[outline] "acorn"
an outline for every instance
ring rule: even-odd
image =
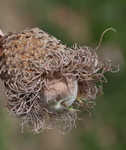
[[[71,129],[76,126],[75,122],[77,119],[78,110],[84,111],[87,102],[95,102],[96,97],[101,90],[102,83],[106,81],[104,75],[105,72],[111,72],[113,68],[110,61],[100,60],[97,54],[95,49],[86,46],[84,47],[80,47],[76,45],[71,48],[63,44],[59,40],[38,28],[33,28],[31,29],[27,29],[21,32],[4,34],[0,31],[0,77],[3,82],[5,86],[6,93],[8,98],[7,103],[7,107],[10,112],[15,115],[22,120],[22,124],[29,124],[35,132],[39,132],[41,128],[42,129],[52,129],[56,128],[63,131]]]

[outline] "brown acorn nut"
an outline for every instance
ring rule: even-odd
[[[38,28],[34,28],[32,29],[28,29],[21,32],[15,33],[9,33],[5,35],[1,34],[0,43],[0,77],[4,83],[6,91],[8,97],[7,106],[10,112],[14,114],[23,120],[23,124],[27,123],[31,125],[34,131],[38,132],[40,129],[44,129],[57,128],[61,131],[69,130],[75,127],[75,121],[77,118],[77,109],[84,109],[87,102],[94,102],[94,100],[101,89],[101,83],[105,81],[104,73],[112,70],[112,66],[110,61],[101,61],[96,53],[95,49],[87,47],[78,47],[76,46],[72,48],[67,47],[54,37],[43,31]],[[70,108],[73,106],[75,109]]]

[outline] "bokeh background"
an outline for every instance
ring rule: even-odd
[[[74,129],[69,133],[63,136],[54,131],[45,132],[35,135],[27,130],[26,129],[22,135],[19,123],[15,118],[9,115],[5,107],[6,101],[3,85],[1,83],[0,96],[0,150],[72,150],[126,150],[126,68],[125,64],[126,60],[126,0],[56,0],[0,0],[0,28],[5,32],[22,30],[27,27],[39,27],[42,29],[55,36],[69,46],[71,46],[75,43],[82,45],[87,45],[95,48],[99,40],[101,34],[107,27],[113,27],[118,31],[115,33],[109,32],[104,37],[99,53],[102,56],[112,59],[115,64],[120,64],[120,72],[115,74],[110,73],[106,74],[109,82],[104,85],[104,95],[97,98],[96,100],[97,104],[93,116],[89,116],[88,114],[83,114],[83,119],[78,124],[76,129]]]

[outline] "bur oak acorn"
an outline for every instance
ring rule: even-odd
[[[4,84],[6,92],[7,98],[7,107],[10,112],[15,115],[22,120],[23,125],[28,124],[32,127],[33,131],[38,132],[42,129],[54,129],[54,128],[65,131],[69,130],[76,126],[75,122],[78,117],[78,110],[82,111],[86,108],[90,109],[92,107],[90,104],[95,102],[96,96],[100,93],[103,82],[106,82],[106,79],[104,75],[105,72],[112,72],[113,67],[111,61],[107,60],[101,60],[97,54],[96,49],[90,47],[84,46],[83,47],[75,45],[75,46],[71,48],[61,43],[61,41],[38,28],[32,28],[20,32],[3,34],[0,30],[0,77]]]

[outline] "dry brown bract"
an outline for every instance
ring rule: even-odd
[[[104,74],[106,72],[113,72],[113,68],[110,61],[100,60],[94,49],[87,47],[80,47],[76,46],[72,48],[67,47],[54,37],[37,28],[29,29],[22,32],[14,33],[9,33],[6,35],[0,37],[0,77],[4,83],[6,91],[8,97],[7,106],[10,112],[14,114],[22,120],[24,124],[28,123],[36,133],[43,129],[53,129],[55,128],[61,131],[69,130],[76,126],[75,122],[77,118],[78,109],[83,111],[89,109],[93,106],[87,104],[93,103],[94,105],[97,94],[101,91],[102,83],[106,81]]]

